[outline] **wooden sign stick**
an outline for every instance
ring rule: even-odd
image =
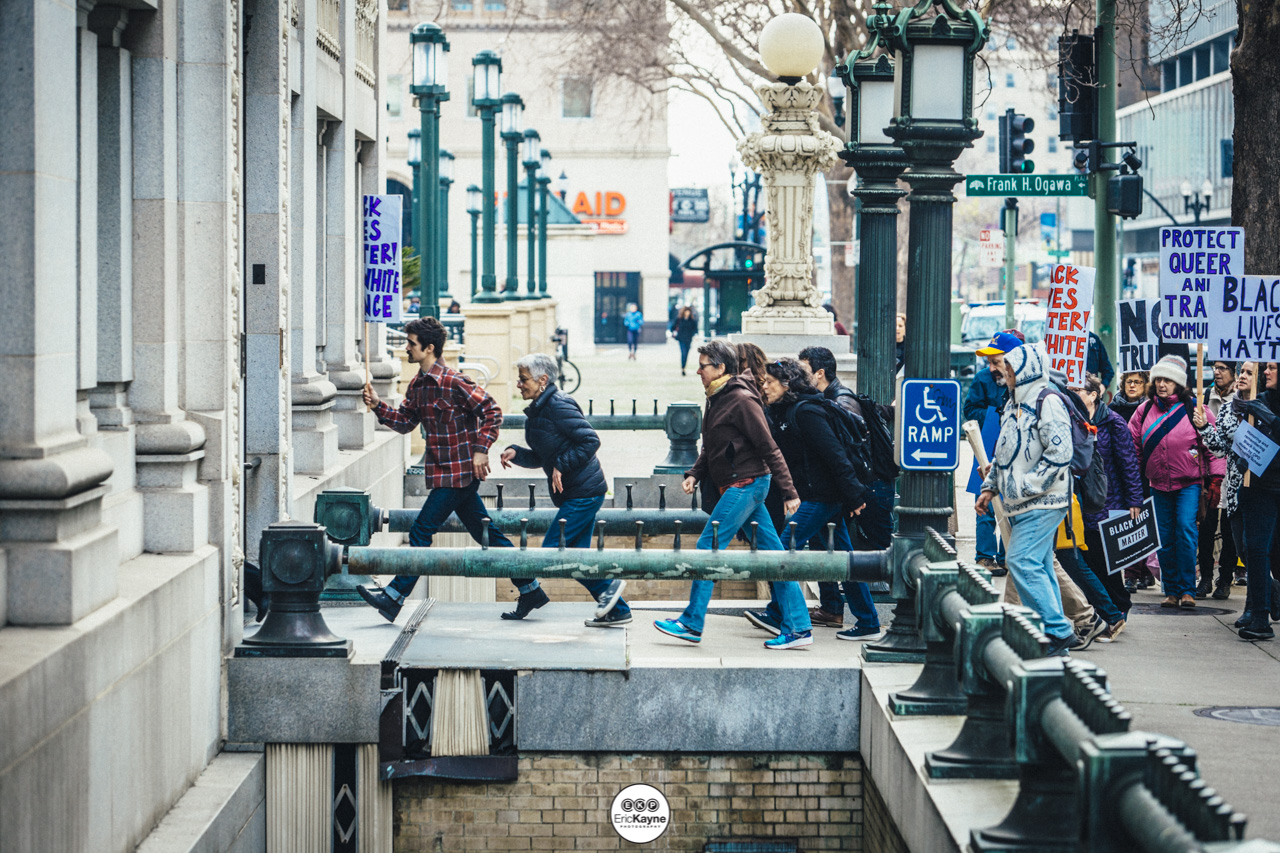
[[[364,335],[363,346],[365,359],[365,369],[366,385],[370,385],[370,363],[369,340],[369,322],[366,320],[364,324]]]
[[[981,431],[977,421],[965,421],[962,427],[962,432],[969,443],[980,468],[985,467],[989,462],[982,440]],[[1011,539],[1011,526],[1005,514],[1002,500],[997,494],[990,503],[990,507],[1000,528],[1002,539],[1007,549]]]
[[[1202,342],[1197,344],[1196,365],[1196,407],[1203,418],[1203,385],[1204,345]]]
[[[1255,364],[1255,370],[1252,384],[1251,399],[1258,399],[1258,388],[1260,375],[1265,369],[1266,362],[1258,361]],[[1251,485],[1251,471],[1246,469],[1242,486],[1247,487]],[[1247,420],[1251,427],[1254,423],[1254,416],[1250,415]]]

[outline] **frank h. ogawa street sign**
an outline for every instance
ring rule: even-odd
[[[897,447],[899,452],[899,464],[904,470],[955,471],[959,462],[959,435],[961,400],[959,381],[953,380],[908,379],[903,381],[899,398]]]
[[[1019,175],[1001,174],[997,175],[968,175],[963,183],[968,197],[1044,196],[1088,196],[1088,182],[1085,175],[1023,174]]]

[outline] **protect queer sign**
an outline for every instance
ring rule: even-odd
[[[1265,276],[1242,275],[1225,277],[1211,287],[1208,344],[1208,356],[1214,360],[1243,361],[1280,361],[1280,276],[1271,275]]]
[[[386,196],[368,195],[363,196],[363,238],[362,247],[365,293],[365,322],[392,323],[401,322],[402,283],[401,268],[402,240],[401,195],[395,194]]]
[[[1092,312],[1096,269],[1087,267],[1081,267],[1070,264],[1056,264],[1050,268],[1050,288],[1044,341],[1051,368],[1064,372],[1069,387],[1083,387],[1089,343],[1089,323]]]
[[[1162,307],[1160,329],[1162,340],[1201,344],[1209,339],[1210,294],[1216,284],[1220,288],[1224,277],[1242,277],[1244,268],[1244,233],[1242,228],[1192,227],[1188,228],[1162,227],[1159,232],[1160,258],[1159,289]]]

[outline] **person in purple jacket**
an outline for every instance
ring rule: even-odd
[[[1098,376],[1088,372],[1083,388],[1076,392],[1090,413],[1090,423],[1097,429],[1095,452],[1101,460],[1107,479],[1108,488],[1105,509],[1097,513],[1083,513],[1086,550],[1082,551],[1085,562],[1102,583],[1113,602],[1124,616],[1119,622],[1110,624],[1097,638],[1097,642],[1108,643],[1114,641],[1124,628],[1132,602],[1123,582],[1123,572],[1109,572],[1098,525],[1113,510],[1128,510],[1132,518],[1141,512],[1143,498],[1139,462],[1126,421],[1103,401],[1104,386]]]
[[[1198,403],[1187,390],[1187,361],[1178,355],[1165,355],[1151,371],[1152,385],[1148,401],[1140,405],[1128,423],[1139,459],[1141,473],[1150,485],[1162,547],[1159,552],[1164,597],[1161,607],[1195,608],[1195,571],[1197,543],[1197,516],[1202,483],[1211,471],[1207,453],[1191,420]],[[1217,422],[1211,411],[1203,410],[1209,425]]]

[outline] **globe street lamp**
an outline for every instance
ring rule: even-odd
[[[477,250],[478,236],[478,223],[482,210],[482,193],[481,188],[473,184],[467,187],[467,212],[470,216],[471,221],[470,238],[471,259],[470,270],[470,291],[472,300],[476,301],[478,278],[478,254]]]
[[[526,216],[527,222],[526,233],[527,255],[527,292],[526,299],[537,299],[536,260],[536,247],[535,174],[541,164],[541,153],[540,136],[536,130],[528,129],[523,132],[523,145],[522,160],[526,173]]]
[[[491,51],[486,50],[478,53],[472,61],[474,71],[473,104],[481,118],[482,134],[482,206],[484,235],[483,240],[483,267],[480,286],[481,290],[474,301],[482,303],[499,302],[502,298],[496,293],[495,256],[495,239],[496,215],[494,171],[495,163],[495,114],[502,104],[500,90],[501,59]]]
[[[1184,181],[1181,187],[1181,194],[1184,199],[1184,212],[1191,212],[1197,225],[1200,221],[1202,213],[1207,212],[1210,208],[1213,191],[1212,182],[1206,179],[1201,186],[1199,192],[1193,194],[1192,186],[1189,181]]]
[[[538,257],[539,293],[541,299],[550,298],[547,289],[547,236],[550,177],[550,170],[552,155],[544,147],[541,152],[541,168],[537,179],[539,203],[538,246]]]
[[[525,106],[518,94],[509,92],[502,96],[501,127],[501,136],[506,146],[507,162],[507,200],[505,217],[507,250],[507,263],[505,285],[502,296],[507,299],[518,299],[517,238],[518,200],[518,147],[523,138],[522,115]]]
[[[411,217],[410,221],[415,225],[413,234],[402,235],[402,242],[412,241],[416,245],[418,241],[416,226],[418,222],[418,215],[420,184],[421,146],[421,132],[419,128],[411,128],[408,133],[408,154],[407,163],[411,169],[412,177],[411,199],[410,203]]]
[[[448,264],[448,243],[449,227],[448,204],[449,190],[453,182],[454,155],[446,150],[440,150],[439,155],[439,227],[437,231],[439,247],[437,251],[438,263],[439,301],[453,300],[449,289]]]
[[[439,104],[448,99],[446,54],[450,48],[442,29],[436,23],[424,22],[414,27],[410,34],[412,65],[411,93],[417,96],[420,113],[420,134],[419,161],[421,165],[418,196],[417,225],[420,266],[420,312],[422,316],[439,317],[439,288],[436,264],[425,262],[428,247],[433,245],[434,232],[438,227],[438,195],[435,190],[438,185]]]

